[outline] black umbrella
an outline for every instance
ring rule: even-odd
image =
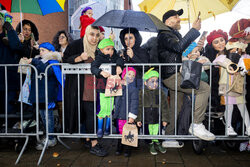
[[[158,18],[151,14],[146,13],[141,11],[123,10],[111,10],[96,20],[92,25],[95,26],[102,26],[116,28],[135,28],[140,31],[157,32],[160,30],[166,30],[167,28]]]

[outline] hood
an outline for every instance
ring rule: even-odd
[[[50,52],[42,56],[40,55],[38,55],[34,58],[42,58],[44,62],[46,62],[50,60],[56,60],[60,62],[62,61],[62,58],[60,53],[58,52]]]
[[[29,20],[25,20],[25,18],[22,22],[22,25],[26,24],[30,24],[31,26],[32,33],[34,34],[35,41],[38,41],[39,39],[39,35],[38,30],[35,24]],[[19,34],[21,31],[21,23],[19,22],[16,28],[17,33]]]
[[[142,38],[138,30],[134,28],[127,28],[123,29],[120,33],[120,40],[124,48],[128,48],[127,47],[125,43],[125,39],[124,41],[125,34],[129,33],[129,29],[130,29],[130,33],[132,33],[135,37],[135,46],[134,44],[133,49],[135,48],[139,48],[142,42]]]

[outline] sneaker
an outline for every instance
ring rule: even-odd
[[[105,150],[98,142],[95,146],[90,148],[90,153],[91,153],[97,156],[102,157],[106,156],[108,154],[106,150]]]
[[[237,136],[237,134],[234,130],[232,126],[229,126],[227,129],[227,135],[230,136]]]
[[[37,143],[36,148],[36,150],[42,150],[44,146],[46,139],[47,138],[43,138],[41,141],[41,143]],[[56,138],[51,139],[53,140],[48,140],[48,143],[47,148],[50,147],[54,147],[57,143],[57,142]]]
[[[167,148],[181,148],[185,145],[183,144],[185,143],[174,140],[166,140],[162,142],[162,147]]]
[[[166,153],[166,149],[161,146],[163,145],[159,142],[154,144],[156,144],[156,149],[162,153]]]
[[[149,144],[150,148],[150,153],[153,155],[157,155],[158,154],[155,148],[155,146],[153,142]]]
[[[245,134],[248,136],[250,136],[250,125],[246,130]]]
[[[248,141],[240,143],[239,151],[242,152],[242,151],[246,151],[249,144],[249,142]]]
[[[189,129],[189,133],[192,134],[197,137],[203,140],[210,141],[216,140],[215,139],[215,135],[207,130],[206,129],[205,127],[202,123],[198,124],[194,124],[196,123],[192,124],[191,124]]]

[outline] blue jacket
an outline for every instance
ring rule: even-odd
[[[137,116],[138,112],[139,98],[139,91],[137,87],[136,89],[136,85],[134,81],[133,83],[128,84],[128,112],[130,117],[132,115],[130,114]],[[124,95],[115,97],[115,111],[113,117],[117,119],[126,120],[126,111],[127,113],[126,106],[126,86],[123,86],[122,88],[123,94]],[[136,118],[135,116],[134,119]]]
[[[48,75],[48,101],[49,103],[54,102],[58,101],[57,100],[59,85],[60,84],[57,78],[60,78],[61,74],[57,74],[61,72],[59,71],[54,70],[53,66],[49,68],[47,73]],[[53,57],[50,55],[45,64],[40,57],[38,58],[34,58],[32,61],[32,66],[33,64],[36,68],[39,76],[41,73],[45,73],[45,70],[49,64],[57,62],[59,63],[60,59],[58,58],[60,54],[58,52],[53,52],[53,53],[59,54]],[[38,79],[38,89],[39,103],[45,103],[45,77],[46,76],[42,75],[42,79]],[[31,89],[30,93],[29,100],[30,103],[34,103],[36,102],[35,79],[35,74],[36,73],[32,72],[31,79]],[[57,66],[56,66],[56,67],[60,68]]]
[[[20,49],[21,45],[21,44],[15,31],[13,30],[9,30],[11,31],[7,31],[8,40],[8,44],[5,44],[2,39],[5,37],[5,32],[1,33],[0,36],[0,64],[18,64],[20,59],[18,55],[17,56],[16,51]],[[19,83],[20,83],[19,79],[19,75],[17,72],[17,67],[8,67],[7,70],[8,86],[8,90],[16,90],[20,89]],[[5,72],[4,67],[0,67],[0,91],[4,91],[5,89]]]

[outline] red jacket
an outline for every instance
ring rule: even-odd
[[[86,27],[96,21],[95,20],[95,19],[87,17],[89,16],[87,15],[82,15],[80,18],[81,26],[81,30],[80,37],[83,38],[85,34]]]

